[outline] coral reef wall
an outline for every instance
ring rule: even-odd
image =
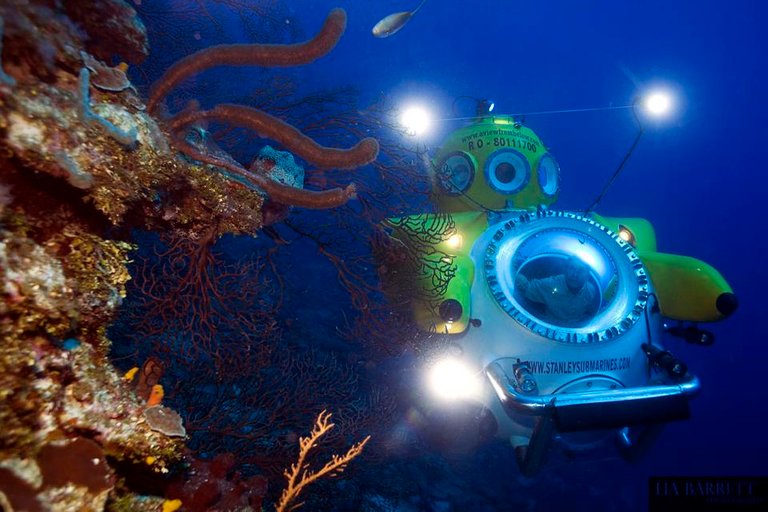
[[[261,228],[262,193],[230,181],[221,174],[176,158],[157,122],[145,113],[144,103],[126,77],[124,64],[113,66],[115,57],[130,64],[141,61],[149,52],[144,28],[133,9],[121,0],[93,2],[65,2],[56,10],[57,2],[9,0],[0,4],[2,55],[0,83],[0,367],[0,508],[7,510],[102,510],[108,506],[132,510],[162,510],[163,498],[138,499],[125,482],[162,476],[182,457],[184,432],[173,410],[162,411],[135,392],[135,384],[118,373],[108,359],[110,342],[104,333],[126,295],[130,254],[129,231],[134,228],[153,229],[195,239],[202,233],[254,233]]]
[[[128,69],[141,63],[150,52],[146,29],[133,8],[124,0],[81,1],[9,0],[0,4],[0,375],[0,509],[13,510],[206,510],[215,504],[226,509],[260,510],[268,480],[285,468],[298,440],[296,418],[316,416],[319,407],[334,406],[338,426],[326,440],[332,450],[349,444],[345,438],[366,429],[391,408],[390,398],[365,397],[355,368],[327,354],[309,350],[301,357],[277,343],[276,315],[282,300],[280,273],[258,275],[273,263],[221,262],[213,247],[225,234],[255,236],[264,228],[285,219],[292,205],[317,210],[340,206],[359,196],[348,171],[374,162],[379,152],[379,141],[364,135],[354,119],[337,118],[346,135],[338,139],[326,133],[324,143],[350,142],[346,149],[321,145],[320,139],[258,108],[222,103],[207,112],[192,106],[169,118],[161,102],[178,80],[160,79],[148,107],[129,78]],[[237,65],[282,66],[304,64],[330,51],[344,31],[346,14],[337,8],[314,39],[293,45],[244,45],[235,49],[218,47],[190,56],[174,68],[179,79],[235,58]],[[159,378],[179,376],[194,365],[165,368],[160,360],[146,356],[124,374],[113,365],[114,351],[106,331],[121,311],[145,321],[121,334],[137,347],[150,345],[159,352],[175,351],[179,362],[194,351],[200,371],[164,391]],[[207,123],[221,123],[265,136],[293,153],[263,147],[249,167],[219,148],[206,131]],[[141,256],[134,242],[149,231],[172,246],[151,266],[130,263]],[[218,433],[241,441],[253,457],[234,461],[235,443],[227,451],[207,446],[195,432]],[[239,416],[244,396],[252,390],[254,411],[268,413],[261,419]],[[231,403],[204,394],[215,385],[237,394]],[[294,156],[313,165],[311,190],[305,188],[305,171]],[[207,314],[186,317],[186,305],[196,312],[200,301],[208,304]],[[240,475],[242,464],[258,467],[266,475]],[[180,331],[194,334],[191,345],[172,341]],[[161,297],[157,284],[181,283]],[[254,51],[265,53],[265,61],[239,58]],[[297,50],[303,58],[284,63],[279,59]],[[264,286],[273,274],[278,291]],[[372,226],[381,213],[364,217]],[[130,270],[144,272],[132,283]],[[185,392],[199,394],[184,402]],[[188,319],[186,328],[172,323]]]
[[[339,206],[355,196],[355,186],[348,181],[335,188],[317,191],[304,190],[303,168],[290,171],[282,162],[292,155],[275,151],[245,167],[200,135],[209,119],[268,133],[278,142],[300,141],[305,152],[328,167],[351,169],[371,162],[378,154],[378,141],[367,137],[348,150],[323,147],[280,119],[248,107],[222,105],[208,112],[187,110],[168,120],[159,104],[162,95],[153,94],[150,110],[128,77],[128,67],[141,63],[150,52],[146,30],[132,6],[123,0],[65,2],[42,0],[9,0],[0,4],[0,316],[0,507],[7,510],[175,510],[183,504],[189,511],[217,501],[258,509],[267,487],[265,478],[239,478],[230,459],[193,460],[187,447],[187,427],[196,428],[201,419],[187,425],[179,414],[163,402],[162,365],[152,358],[123,375],[113,366],[107,329],[125,302],[130,278],[129,263],[137,253],[132,234],[138,230],[153,232],[199,251],[201,263],[209,260],[211,246],[225,234],[255,236],[264,226],[284,217],[292,204],[316,209]],[[318,37],[303,45],[271,45],[268,50],[278,56],[305,47],[329,51],[344,31],[346,14],[335,9]],[[259,337],[268,357],[270,335],[249,329],[249,335]],[[252,323],[269,331],[275,320],[263,315]],[[204,483],[201,475],[212,475],[218,486]],[[183,63],[181,76],[199,70]],[[208,68],[222,63],[206,56]],[[256,303],[259,290],[245,297]],[[327,31],[333,40],[321,45]],[[238,305],[222,299],[225,308]],[[174,480],[180,492],[170,492]],[[200,61],[194,54],[185,63]]]

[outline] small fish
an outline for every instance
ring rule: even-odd
[[[378,38],[382,38],[387,37],[399,31],[424,4],[427,0],[422,0],[420,4],[412,11],[404,11],[391,14],[382,19],[373,27],[372,32],[373,35]]]

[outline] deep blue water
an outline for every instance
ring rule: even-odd
[[[371,27],[385,14],[415,8],[417,1],[306,0],[268,6],[275,23],[259,32],[263,42],[288,43],[313,36],[331,7],[343,7],[349,15],[346,33],[334,51],[311,65],[290,71],[305,94],[343,85],[359,89],[361,106],[384,95],[396,105],[417,101],[429,106],[436,118],[434,132],[422,139],[433,154],[445,135],[463,124],[450,118],[471,115],[465,102],[454,112],[454,99],[463,95],[493,99],[500,114],[628,105],[649,87],[662,84],[676,92],[677,107],[670,119],[646,124],[645,134],[624,171],[597,210],[604,215],[645,217],[655,225],[660,251],[695,256],[719,268],[741,300],[735,316],[711,327],[718,339],[713,347],[698,348],[673,339],[668,344],[703,381],[703,392],[693,403],[692,419],[669,425],[645,459],[633,467],[617,461],[564,465],[531,481],[516,476],[514,462],[505,451],[489,465],[466,455],[468,485],[493,487],[493,496],[509,491],[509,503],[528,503],[530,510],[646,510],[647,477],[663,475],[768,475],[768,442],[765,435],[767,335],[764,320],[767,306],[768,274],[764,260],[767,206],[765,200],[768,118],[765,100],[768,39],[765,32],[766,8],[760,1],[601,1],[541,0],[536,2],[429,0],[401,32],[383,40],[370,36]],[[536,131],[561,164],[563,186],[557,209],[580,209],[589,205],[629,147],[637,129],[628,109],[526,116],[526,125]],[[154,53],[139,70],[154,78],[175,59],[212,43],[254,41],[229,2],[208,2],[209,12],[220,26],[214,29],[204,16],[145,18],[156,47],[169,32],[181,40],[174,52]],[[256,70],[218,70],[195,84],[195,95],[211,104],[247,94],[250,78],[257,79]],[[295,280],[301,280],[311,296],[322,296],[324,283],[334,272],[322,258],[289,256]],[[316,342],[334,346],[333,335],[339,312],[312,317],[309,309],[300,309],[296,322],[313,323]],[[439,487],[451,478],[426,474],[424,484]],[[240,241],[230,250],[259,248]],[[287,308],[300,301],[288,296]],[[234,86],[231,77],[246,78]],[[194,7],[197,3],[167,2]],[[511,510],[501,502],[496,510]]]

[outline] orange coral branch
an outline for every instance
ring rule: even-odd
[[[365,138],[349,149],[328,148],[319,144],[294,127],[267,113],[250,107],[231,104],[221,104],[208,111],[199,111],[183,112],[172,119],[170,127],[175,132],[196,122],[214,120],[255,131],[260,137],[274,140],[281,143],[286,149],[321,169],[353,169],[369,163],[376,159],[379,149],[379,143],[374,138]]]
[[[330,12],[318,34],[309,41],[291,45],[245,44],[221,45],[201,50],[179,61],[168,69],[151,91],[147,106],[148,112],[154,112],[161,100],[181,81],[192,75],[215,66],[267,66],[276,67],[293,66],[310,63],[331,51],[338,42],[346,27],[346,14],[344,10],[336,8]]]
[[[289,482],[276,506],[276,512],[282,512],[291,511],[301,507],[303,503],[291,505],[306,486],[326,475],[335,476],[343,471],[349,462],[362,453],[363,448],[370,438],[369,436],[353,446],[342,456],[334,454],[331,460],[324,465],[319,471],[315,472],[308,471],[308,464],[304,463],[310,450],[316,446],[320,438],[335,426],[330,421],[331,414],[324,410],[319,414],[314,427],[309,436],[300,438],[300,452],[296,463],[292,464],[290,471],[286,470],[284,474]]]

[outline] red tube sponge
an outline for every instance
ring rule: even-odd
[[[221,104],[208,111],[199,111],[183,112],[172,119],[170,127],[173,132],[178,132],[195,122],[212,120],[255,131],[260,137],[274,140],[280,143],[288,150],[321,169],[353,169],[369,163],[376,159],[379,149],[379,143],[374,138],[365,138],[349,149],[328,148],[319,144],[291,125],[265,112],[250,107],[231,104]]]
[[[250,66],[283,67],[295,66],[310,63],[332,51],[346,28],[346,12],[338,8],[332,10],[327,17],[319,33],[313,38],[306,42],[289,45],[257,44],[243,44],[221,45],[204,49],[186,57],[171,66],[152,89],[147,106],[149,113],[154,112],[162,98],[181,81],[194,74],[216,66]]]

